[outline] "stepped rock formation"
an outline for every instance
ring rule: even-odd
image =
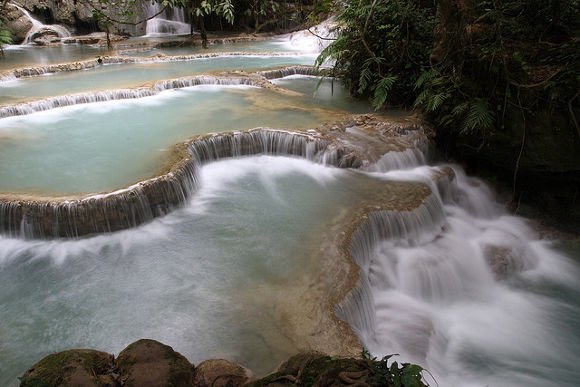
[[[198,168],[205,163],[216,159],[262,154],[299,156],[318,163],[345,168],[366,168],[380,160],[388,152],[402,152],[426,141],[425,129],[413,121],[394,122],[377,115],[358,115],[336,124],[323,126],[317,130],[299,131],[287,131],[261,128],[248,131],[198,136],[189,141],[175,146],[171,160],[162,170],[159,175],[113,192],[81,196],[55,197],[8,193],[0,194],[0,233],[27,238],[73,238],[91,234],[111,232],[133,227],[168,213],[185,202],[197,189]]]

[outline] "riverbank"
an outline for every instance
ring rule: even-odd
[[[367,357],[359,358],[344,358],[336,356],[331,357],[321,352],[305,352],[293,356],[281,364],[275,372],[262,378],[257,378],[246,368],[222,359],[206,360],[195,366],[172,348],[156,341],[143,339],[131,344],[122,351],[117,358],[110,354],[93,350],[71,350],[49,355],[26,372],[21,379],[21,387],[52,386],[136,386],[173,386],[177,387],[200,386],[252,386],[256,387],[275,386],[335,386],[359,384],[385,387],[396,386],[396,379],[404,385],[425,386],[421,381],[421,367],[405,364],[388,369],[386,360],[378,360]]]

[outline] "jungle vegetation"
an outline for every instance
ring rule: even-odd
[[[324,50],[317,61],[318,65],[334,59],[332,73],[346,84],[353,95],[370,100],[376,109],[391,106],[415,109],[430,121],[436,130],[438,147],[462,159],[491,166],[513,184],[513,195],[530,189],[522,180],[537,184],[539,175],[550,186],[555,176],[566,192],[566,203],[578,206],[578,189],[569,189],[570,185],[580,184],[580,2],[576,0],[348,0],[338,15],[337,39]]]

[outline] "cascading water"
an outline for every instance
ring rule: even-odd
[[[134,187],[52,207],[41,203],[22,222],[21,205],[0,205],[0,224],[10,236],[0,236],[0,385],[17,385],[16,377],[47,353],[74,347],[92,347],[115,352],[140,336],[154,337],[173,345],[196,363],[211,356],[256,363],[248,366],[265,371],[296,350],[292,345],[279,349],[290,338],[272,333],[277,324],[261,317],[279,308],[304,277],[299,274],[290,281],[285,274],[255,281],[253,276],[278,270],[275,266],[302,268],[303,248],[319,252],[320,245],[305,246],[322,209],[329,218],[347,204],[362,199],[367,182],[359,174],[313,165],[305,161],[268,157],[257,163],[248,158],[209,164],[200,169],[191,162],[184,164],[181,177],[170,172],[161,184],[142,185],[141,192]],[[378,211],[353,234],[350,252],[361,267],[361,283],[337,308],[338,314],[350,324],[375,356],[400,352],[401,360],[422,363],[434,376],[439,386],[575,386],[580,379],[579,278],[579,264],[539,237],[523,219],[508,215],[481,181],[467,177],[458,167],[429,167],[419,144],[415,149],[389,153],[363,169],[375,179],[424,182],[433,192],[418,209],[402,212]],[[341,165],[341,155],[328,144],[290,136],[284,131],[250,132],[209,137],[188,146],[192,160],[201,162],[256,153],[299,155],[322,164]],[[2,109],[7,115],[24,114],[65,105],[114,99],[143,98],[127,102],[148,111],[162,99],[187,94],[187,90],[162,94],[162,90],[202,83],[215,78],[191,77],[193,69],[187,69],[189,78],[156,83],[147,88],[52,98]],[[128,74],[122,66],[103,66],[102,78],[92,78],[88,89],[106,82],[127,82]],[[126,231],[75,240],[23,240],[20,236],[74,236],[136,226],[144,221],[149,223]],[[263,286],[285,280],[289,283],[278,299],[258,300],[251,309],[243,309],[258,295],[267,299]],[[14,150],[16,141],[30,134],[15,125],[3,137],[2,155]],[[167,122],[179,116],[183,127],[200,122],[198,113],[193,118],[174,113],[159,121],[157,134],[167,137]],[[74,222],[60,235],[56,227],[75,217],[99,220],[99,226],[84,231]],[[83,123],[72,126],[70,138],[87,139],[79,130],[87,125],[87,111],[69,109]],[[38,98],[43,80],[52,79],[61,84],[67,75],[25,80]],[[310,75],[309,67],[262,73],[268,78],[294,74]],[[56,135],[40,129],[31,144],[45,144]],[[116,103],[99,104],[109,118],[115,115]],[[120,216],[116,224],[102,214],[103,207]],[[223,103],[228,107],[212,117],[231,116],[232,103]],[[187,74],[162,74],[146,79],[153,81]],[[39,172],[54,181],[44,160]],[[101,127],[91,132],[113,130],[110,125],[97,120]],[[20,163],[1,163],[18,167],[15,176],[25,176]],[[181,205],[181,209],[163,218],[153,218]],[[304,219],[296,223],[287,220],[296,217],[301,206]],[[189,112],[208,99],[204,98],[183,110]],[[131,143],[142,129],[126,133]],[[248,171],[257,171],[250,185],[245,177]],[[47,224],[48,211],[57,217],[54,224]],[[144,84],[140,79],[115,88]],[[128,163],[115,163],[115,175]],[[45,96],[71,93],[51,90]],[[73,145],[65,149],[86,155]],[[156,124],[143,113],[134,115]],[[233,129],[226,125],[211,130]],[[261,68],[253,62],[245,67]],[[314,181],[322,187],[309,188]],[[221,179],[220,190],[213,184]],[[85,78],[91,73],[78,71]],[[301,44],[297,34],[293,43]],[[59,126],[49,122],[48,129]]]
[[[32,25],[25,38],[23,44],[31,44],[38,35],[44,31],[49,31],[56,35],[60,38],[70,37],[71,35],[69,31],[63,26],[59,25],[46,25],[37,20],[32,17],[28,11],[21,7],[15,4],[11,3],[14,6],[20,10],[30,21]]]
[[[320,52],[330,44],[336,35],[335,31],[336,23],[333,17],[309,29],[295,32],[289,35],[285,44],[297,50],[304,52],[311,52],[316,53]]]
[[[185,35],[190,33],[190,24],[186,22],[184,10],[180,8],[168,8],[164,9],[163,5],[159,3],[146,2],[146,14],[148,18],[153,17],[147,21],[146,30],[146,36],[181,35]]]
[[[555,251],[547,241],[542,241],[523,219],[510,215],[494,200],[491,192],[483,182],[466,176],[460,168],[454,166],[455,182],[435,184],[441,171],[427,166],[414,167],[417,160],[413,157],[403,169],[392,171],[393,161],[384,166],[389,172],[372,172],[375,176],[394,180],[420,181],[429,185],[435,193],[420,211],[397,213],[387,212],[375,213],[361,230],[364,236],[354,237],[350,252],[361,267],[361,284],[337,309],[339,316],[351,324],[367,348],[377,357],[395,353],[402,355],[400,360],[419,363],[428,369],[440,386],[571,386],[576,384],[580,375],[576,366],[580,363],[580,333],[576,319],[580,311],[580,305],[572,295],[580,293],[577,279],[580,274],[577,264]],[[382,165],[378,164],[373,169],[380,170]]]

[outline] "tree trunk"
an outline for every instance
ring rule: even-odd
[[[107,43],[107,48],[109,51],[112,50],[112,45],[110,37],[110,33],[109,26],[108,24],[105,24],[106,39]]]
[[[468,34],[469,26],[473,23],[475,15],[475,0],[436,0],[437,13],[440,21],[434,30],[434,47],[431,54],[431,62],[435,64],[443,62],[446,58],[451,57],[456,55],[466,47],[468,43]]]
[[[202,47],[207,49],[208,47],[208,42],[207,33],[205,28],[204,17],[202,16],[198,16],[198,22],[200,30],[200,32],[202,40]]]

